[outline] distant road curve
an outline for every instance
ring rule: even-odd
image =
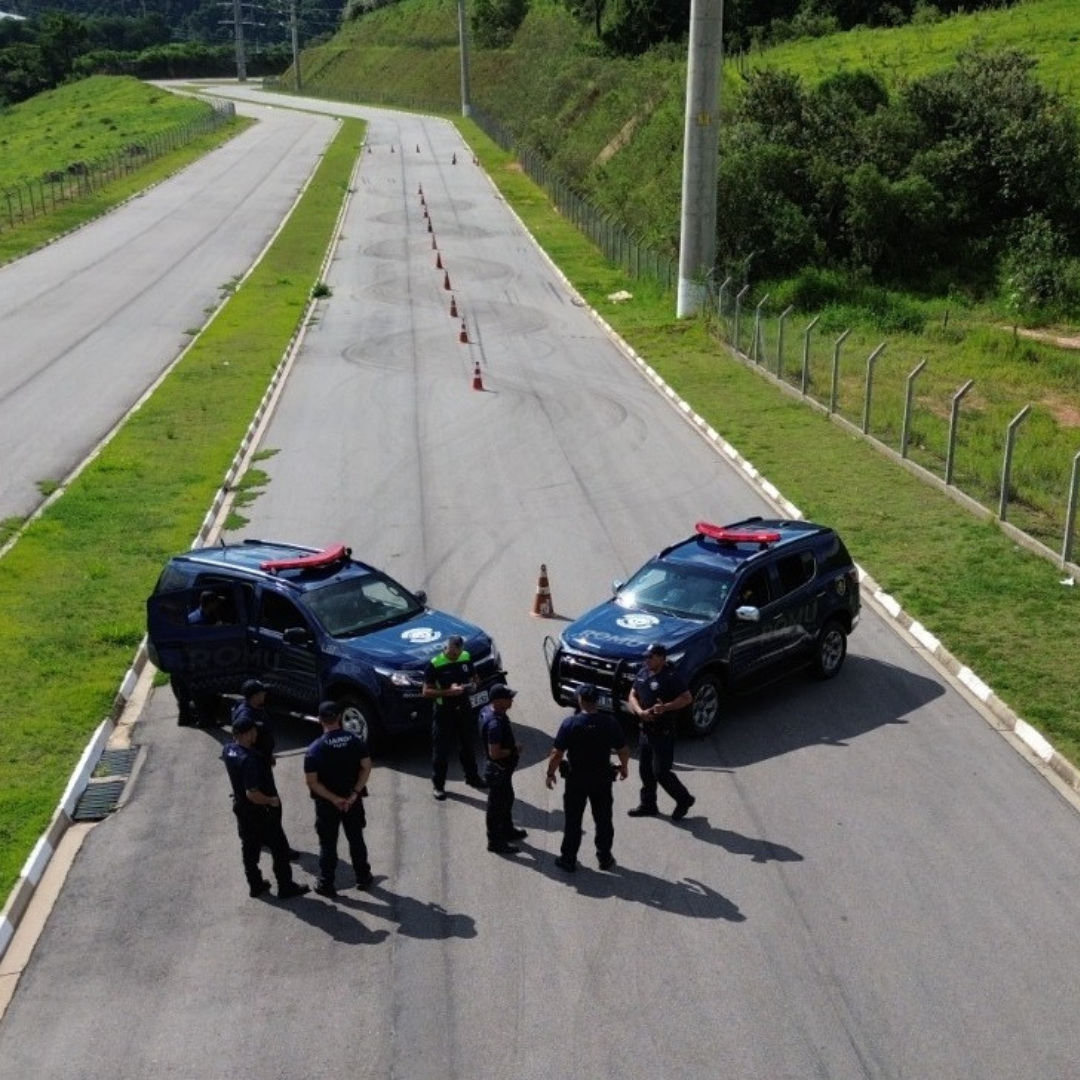
[[[129,203],[43,250],[0,268],[0,457],[0,519],[28,516],[43,502],[39,482],[63,480],[92,451],[185,347],[189,329],[202,326],[221,297],[223,286],[246,272],[276,230],[337,129],[337,120],[238,102],[238,112],[261,121],[224,146]]]

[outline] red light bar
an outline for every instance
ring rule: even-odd
[[[311,569],[330,566],[347,559],[352,552],[343,544],[339,544],[309,555],[287,559],[266,561],[260,564],[260,569],[273,573],[283,570],[298,569]]]
[[[782,537],[779,532],[762,530],[755,531],[729,528],[702,521],[695,524],[696,533],[724,542],[735,543],[747,543],[768,544],[780,541]]]

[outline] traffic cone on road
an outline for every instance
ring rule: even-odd
[[[442,269],[443,265],[441,259],[441,253],[437,253],[436,261],[435,266],[436,269]]]
[[[458,315],[458,311],[455,298],[452,294],[450,305],[449,313],[451,317],[456,318]]]
[[[448,291],[451,290],[451,285],[449,277],[448,272],[444,272],[444,289]]]
[[[433,250],[437,249],[437,245],[436,240],[434,234],[432,234],[432,238],[431,245]]]
[[[456,166],[456,151],[452,156],[452,164]]]
[[[466,320],[462,319],[459,334],[459,343],[469,343],[469,339],[465,321]]]
[[[537,617],[553,618],[554,612],[547,572],[546,564],[542,564],[541,566],[531,614]]]
[[[427,223],[427,230],[429,233],[433,232],[433,226],[431,220],[429,216]]]
[[[477,360],[474,367],[474,371],[472,383],[472,390],[484,391],[481,373],[480,364],[478,360]]]
[[[423,192],[422,185],[421,183],[418,187],[418,192],[422,199],[424,193]]]
[[[421,152],[419,144],[417,144],[416,147],[416,152],[419,153]]]

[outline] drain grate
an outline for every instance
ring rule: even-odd
[[[100,821],[114,811],[127,783],[139,752],[139,747],[119,749],[108,749],[104,751],[85,790],[80,797],[72,815],[73,821]]]

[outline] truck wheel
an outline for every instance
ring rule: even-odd
[[[722,692],[719,680],[714,675],[702,675],[695,679],[691,685],[692,699],[687,726],[689,733],[695,737],[702,738],[712,733],[719,723],[721,716],[721,702]]]
[[[820,679],[829,679],[838,674],[845,660],[847,636],[842,624],[836,620],[830,620],[821,631],[816,647],[813,668],[814,675]]]
[[[381,748],[381,740],[379,728],[372,706],[356,694],[345,694],[340,699],[343,710],[342,725],[344,729],[358,735],[367,742],[369,752],[374,753],[377,748]]]

